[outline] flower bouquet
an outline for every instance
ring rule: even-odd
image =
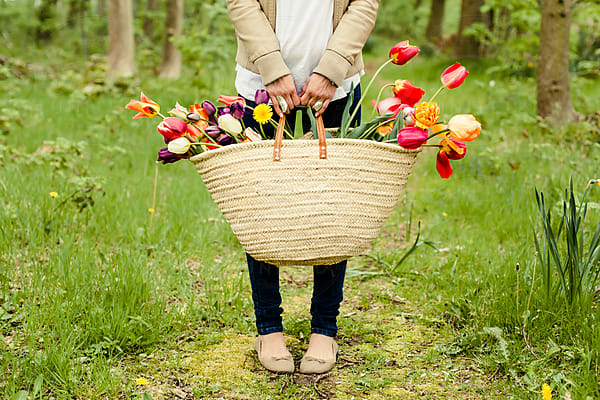
[[[246,251],[256,259],[278,265],[302,265],[333,264],[366,251],[396,204],[418,154],[425,145],[438,148],[437,169],[443,179],[452,174],[450,160],[462,159],[466,153],[466,142],[474,140],[482,128],[472,115],[453,116],[445,126],[438,121],[440,109],[434,101],[441,90],[457,88],[469,73],[458,63],[444,70],[441,76],[442,86],[428,102],[419,102],[425,92],[406,80],[399,80],[381,89],[376,100],[373,118],[357,127],[349,126],[359,108],[352,110],[352,95],[348,97],[340,128],[326,139],[322,121],[309,110],[315,140],[282,140],[284,135],[291,139],[301,137],[286,130],[284,117],[275,122],[266,91],[258,91],[255,96],[256,108],[250,109],[242,97],[219,96],[219,107],[208,101],[185,108],[177,104],[166,117],[161,114],[159,105],[143,94],[139,100],[132,100],[126,107],[139,112],[134,118],[161,116],[163,120],[157,127],[167,146],[159,151],[158,160],[164,164],[187,158],[194,163],[211,195]],[[390,63],[403,65],[416,55],[420,49],[404,40],[391,49],[389,58],[376,72],[367,86],[366,93],[382,69]],[[242,118],[247,109],[260,126],[259,132],[244,126]],[[275,140],[266,139],[262,127],[270,123],[278,129]],[[383,90],[390,85],[395,96],[379,101]],[[442,138],[437,144],[426,144],[435,137]]]

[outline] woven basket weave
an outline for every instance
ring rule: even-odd
[[[327,139],[327,159],[318,159],[317,140],[284,140],[281,151],[281,161],[273,161],[273,140],[239,144],[205,152],[191,158],[215,202],[245,250],[256,259],[280,266],[289,265],[324,265],[336,263],[366,251],[398,201],[400,194],[420,150],[407,150],[395,145],[366,140],[346,139]]]

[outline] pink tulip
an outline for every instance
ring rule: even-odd
[[[174,117],[168,117],[163,120],[157,127],[158,131],[165,137],[165,140],[173,140],[183,136],[186,132],[187,124],[182,120],[178,118]]]
[[[456,63],[451,66],[445,69],[441,76],[441,81],[444,87],[448,89],[452,89],[457,87],[461,85],[466,77],[469,73],[464,66],[463,67],[460,63]]]
[[[381,100],[376,106],[377,112],[381,115],[388,114],[392,114],[395,116],[404,108],[408,105],[402,103],[402,99],[395,96]]]
[[[409,149],[416,149],[427,141],[428,133],[427,131],[416,127],[408,127],[398,130],[398,144],[402,147]]]

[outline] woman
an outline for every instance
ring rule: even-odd
[[[301,105],[313,108],[316,115],[322,115],[325,127],[338,127],[348,95],[355,96],[357,106],[360,95],[360,77],[363,72],[362,49],[375,23],[379,0],[227,0],[228,11],[235,28],[238,43],[236,89],[252,108],[256,105],[252,100],[257,91],[266,88],[276,113],[280,116]],[[336,320],[342,300],[346,261],[328,266],[314,266],[314,284],[311,308],[311,334],[308,349],[300,364],[300,373],[323,373],[334,367],[337,355],[337,345],[334,340],[337,332]],[[274,372],[294,372],[294,360],[285,345],[281,316],[282,310],[279,289],[279,271],[276,266],[258,261],[247,255],[258,334],[255,345],[261,365]],[[244,118],[245,125],[257,127],[248,111]],[[293,127],[295,117],[293,112],[287,119]],[[309,122],[305,111],[302,121]],[[352,86],[357,88],[350,94]]]

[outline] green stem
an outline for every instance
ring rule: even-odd
[[[427,137],[427,141],[428,140],[434,137],[444,133],[449,132],[449,129],[445,129],[436,133],[433,133]]]
[[[167,118],[162,114],[159,112],[157,112],[157,115],[163,118],[163,120]]]
[[[343,127],[342,128],[341,132],[347,132],[348,129],[353,120],[357,113],[363,101],[367,94],[375,79],[382,70],[386,66],[394,60],[389,59],[379,67],[370,80],[359,101],[353,112],[347,122],[347,126]]]
[[[429,101],[430,102],[432,102],[441,92],[444,88],[444,86],[441,86],[434,94]]]
[[[274,128],[277,129],[279,125],[277,122],[272,119],[269,120],[269,121]],[[283,127],[283,130],[287,135],[290,139],[293,139],[294,137],[288,130]],[[261,128],[262,130],[262,126],[261,124]]]
[[[206,134],[207,133],[194,122],[192,122],[192,126],[193,125],[201,131],[204,135],[206,137],[214,144],[218,145],[218,144],[213,138]]]
[[[388,87],[392,87],[395,85],[393,84],[387,84],[382,87],[379,92],[376,101],[375,106],[373,110],[371,116],[371,118],[372,120],[375,115],[375,114],[377,111],[377,106],[380,100],[383,90],[387,88]]]

